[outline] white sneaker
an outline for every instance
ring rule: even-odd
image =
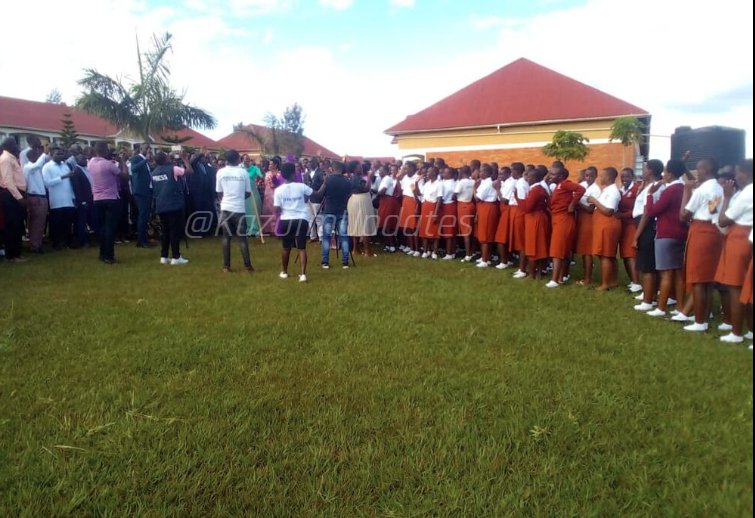
[[[438,260],[438,255],[436,253],[432,253],[431,255],[431,259],[434,260]]]
[[[441,259],[444,260],[452,260],[454,259],[453,255],[449,254],[447,254]]]
[[[562,278],[562,283],[566,283],[570,281],[571,277],[570,275],[567,275]]]
[[[181,256],[182,257],[171,259],[170,264],[173,265],[184,265],[189,263],[189,260]]]
[[[400,251],[402,252],[406,252],[406,247],[405,245],[401,245],[399,248]]]
[[[716,328],[720,331],[725,332],[731,331],[733,327],[732,326],[731,324],[723,323],[722,323]]]
[[[701,324],[696,322],[686,326],[685,325],[683,329],[686,331],[693,332],[704,332],[708,330],[708,323],[703,323]]]
[[[394,253],[396,252],[396,248],[394,247],[389,247],[388,250],[389,253]]]
[[[656,308],[646,313],[649,316],[658,318],[666,316],[666,312]]]
[[[732,333],[728,333],[730,334],[720,337],[720,341],[722,342],[729,343],[742,343],[745,339],[741,336],[736,335]]]
[[[522,279],[527,277],[527,273],[520,270],[517,270],[512,276],[512,278],[517,279]]]
[[[431,254],[428,252],[424,252],[423,254],[422,252],[421,258],[426,259],[424,258],[429,258]]]
[[[171,262],[170,258],[165,257],[161,257],[160,260],[160,264],[167,265],[171,263]]]
[[[753,339],[753,333],[752,331],[748,331],[744,336],[745,339],[752,341]]]
[[[546,289],[547,288],[555,288],[559,287],[559,283],[555,281],[552,280],[545,284]]]
[[[694,317],[685,315],[681,312],[677,312],[677,314],[672,317],[671,320],[677,322],[694,322]]]
[[[302,274],[303,275],[299,275],[299,281],[300,283],[304,283],[307,282],[307,278],[306,275]]]
[[[634,306],[634,310],[646,312],[653,310],[654,306],[651,304],[642,302],[641,304],[637,305]]]
[[[406,254],[410,256],[412,256],[414,252],[414,251],[408,248],[406,248],[405,251]]]
[[[288,274],[285,272],[280,272],[279,277],[279,278],[283,279],[287,279],[288,278]]]
[[[628,288],[631,294],[632,293],[640,293],[644,290],[643,289],[641,285],[635,283],[631,283]]]
[[[644,295],[645,294],[641,293],[633,298],[635,298],[635,300],[641,301],[644,300]]]
[[[347,270],[349,269],[349,265],[344,265],[343,264],[342,269]]]
[[[416,251],[412,253],[411,256],[416,257],[420,257],[421,255],[422,254],[418,251]]]
[[[668,298],[667,305],[670,306],[675,305],[677,304],[677,300],[672,298]]]
[[[478,268],[485,268],[489,267],[489,263],[484,261],[481,261],[476,264],[477,269]]]
[[[496,269],[500,270],[504,270],[510,267],[511,265],[508,263],[499,263],[496,267]]]
[[[472,258],[472,256],[465,256],[461,261],[462,263],[467,262],[471,262]]]
[[[749,345],[751,346],[748,346],[748,350],[752,352],[753,350],[753,345]]]

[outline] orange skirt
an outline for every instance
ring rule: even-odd
[[[439,236],[439,218],[434,217],[436,202],[423,202],[421,206],[421,211],[419,227],[419,237],[429,239],[437,239]]]
[[[724,241],[724,236],[716,226],[708,222],[692,221],[689,231],[685,254],[685,277],[688,284],[710,283],[714,282],[718,264]]]
[[[596,210],[593,215],[592,244],[592,256],[616,258],[618,246],[621,235],[621,221],[612,216],[607,216]]]
[[[379,228],[385,233],[389,233],[394,232],[398,224],[399,215],[401,206],[398,199],[393,196],[385,195],[381,195],[379,198],[378,215]]]
[[[495,235],[494,242],[502,244],[508,244],[509,240],[509,235],[511,207],[507,204],[500,203],[499,208],[499,219]]]
[[[729,286],[740,287],[743,285],[748,266],[752,259],[752,245],[749,241],[749,234],[752,227],[739,225],[734,224],[730,227],[725,239],[722,251],[719,259],[715,276],[715,282]]]
[[[458,229],[459,236],[468,236],[472,235],[474,228],[474,224],[476,212],[476,205],[472,202],[458,202],[457,207]]]
[[[592,255],[592,246],[593,222],[594,214],[582,211],[579,214],[577,221],[577,239],[575,249],[578,255],[587,256]]]
[[[476,236],[480,243],[490,243],[494,242],[495,234],[499,217],[498,203],[494,202],[479,202],[477,205],[477,216],[475,232]]]
[[[747,270],[743,286],[742,287],[740,298],[740,303],[753,305],[753,263],[752,259],[751,259]]]
[[[549,218],[547,212],[541,211],[537,211],[524,214],[525,230],[525,240],[524,253],[528,259],[537,260],[548,258],[549,254],[548,238],[550,227]]]
[[[576,222],[574,214],[566,212],[552,213],[552,227],[550,247],[549,253],[550,257],[560,259],[567,259],[571,257],[573,250],[576,233]]]
[[[628,219],[626,220],[622,220],[621,234],[619,247],[620,251],[620,255],[622,259],[628,259],[635,258],[637,254],[637,250],[634,246],[634,241],[637,229],[637,225],[633,219]]]
[[[416,230],[418,223],[418,218],[417,213],[418,207],[418,203],[416,199],[408,196],[403,196],[400,212],[399,221],[399,227],[408,230]]]
[[[442,205],[439,233],[440,237],[449,238],[455,237],[457,233],[457,202],[445,204]]]
[[[509,250],[514,251],[523,252],[525,248],[525,212],[518,206],[510,206],[510,211],[509,220],[510,224],[509,229]]]

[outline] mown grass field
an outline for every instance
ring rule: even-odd
[[[157,253],[122,244],[116,252],[123,264],[112,267],[96,262],[97,249],[50,254],[21,265],[0,264],[0,515],[140,515],[513,516],[751,516],[753,461],[753,360],[746,348],[719,344],[714,333],[690,337],[673,324],[632,312],[632,297],[620,292],[600,293],[575,286],[553,291],[495,270],[395,256],[361,259],[350,271],[311,269],[309,284],[277,279],[279,243],[251,247],[257,272],[222,274],[219,241],[191,241],[188,267],[159,266]],[[236,247],[233,266],[242,265]],[[311,265],[320,263],[313,247]]]

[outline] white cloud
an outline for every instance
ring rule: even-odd
[[[242,17],[253,16],[259,16],[273,13],[289,11],[293,4],[293,0],[229,0],[229,6],[234,16]],[[222,8],[222,5],[217,8]]]
[[[333,9],[338,10],[344,10],[350,8],[353,4],[353,0],[319,0],[319,4],[324,7]]]
[[[413,8],[415,5],[415,0],[389,0],[389,3],[391,7],[400,8]]]

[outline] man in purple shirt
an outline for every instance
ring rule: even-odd
[[[118,176],[128,178],[128,173],[125,161],[122,156],[119,163],[110,160],[111,153],[107,143],[101,141],[95,145],[95,157],[88,162],[88,170],[91,177],[94,206],[100,232],[100,260],[107,264],[113,264],[117,262],[114,255],[115,233],[118,223],[121,207],[121,201],[118,194]]]

